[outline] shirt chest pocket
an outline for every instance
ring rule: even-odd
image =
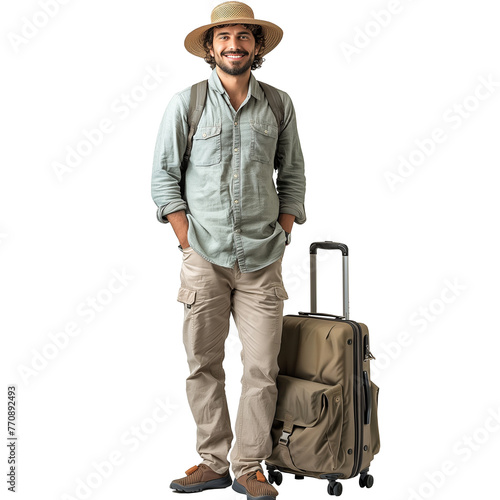
[[[252,120],[250,121],[251,129],[251,147],[250,156],[251,160],[257,161],[263,163],[274,163],[278,136],[278,128],[276,125],[261,123]]]
[[[190,159],[193,164],[201,166],[208,166],[220,163],[221,161],[221,126],[219,125],[198,127],[196,133],[193,137],[193,141],[191,155]]]

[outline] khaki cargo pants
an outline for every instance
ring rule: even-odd
[[[224,473],[230,466],[227,458],[233,438],[225,391],[225,373],[223,369],[224,345],[229,332],[231,312],[237,327],[242,345],[241,358],[243,365],[242,388],[235,428],[236,440],[230,455],[233,472],[236,478],[248,472],[261,469],[260,463],[272,454],[271,428],[276,409],[277,393],[276,378],[279,370],[277,359],[280,350],[283,312],[283,300],[288,298],[282,282],[281,269],[282,258],[260,270],[248,273],[241,273],[237,264],[231,269],[218,266],[209,262],[189,247],[183,251],[183,260],[178,300],[184,304],[184,317],[183,338],[190,372],[186,382],[187,397],[197,428],[197,451],[205,464],[218,473]]]

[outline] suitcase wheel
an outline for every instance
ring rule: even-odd
[[[342,484],[334,480],[330,480],[328,485],[327,488],[328,495],[339,496],[342,494],[343,489]]]
[[[359,484],[363,489],[363,487],[370,488],[372,487],[374,483],[374,479],[372,475],[371,475],[366,472],[362,472],[359,480]]]
[[[268,480],[270,484],[276,483],[278,486],[282,484],[283,477],[282,473],[279,471],[268,470]]]

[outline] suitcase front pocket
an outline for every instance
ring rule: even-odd
[[[278,399],[275,417],[272,430],[273,438],[273,452],[269,462],[280,464],[299,471],[316,472],[332,472],[343,464],[343,453],[340,447],[343,419],[343,397],[341,385],[332,386],[283,375],[278,375],[277,379],[278,391]]]

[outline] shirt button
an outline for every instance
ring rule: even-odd
[[[234,151],[237,152],[238,152],[238,148],[235,148]]]
[[[208,135],[205,133],[203,133],[203,137],[206,137]]]
[[[238,174],[234,174],[234,178],[238,178]]]
[[[238,124],[238,122],[235,122],[234,125],[237,126]]]
[[[234,200],[234,203],[237,204],[240,202],[238,200]]]
[[[236,229],[235,231],[236,233],[240,233],[241,231],[241,229]]]
[[[268,134],[268,130],[265,130],[265,134]]]

